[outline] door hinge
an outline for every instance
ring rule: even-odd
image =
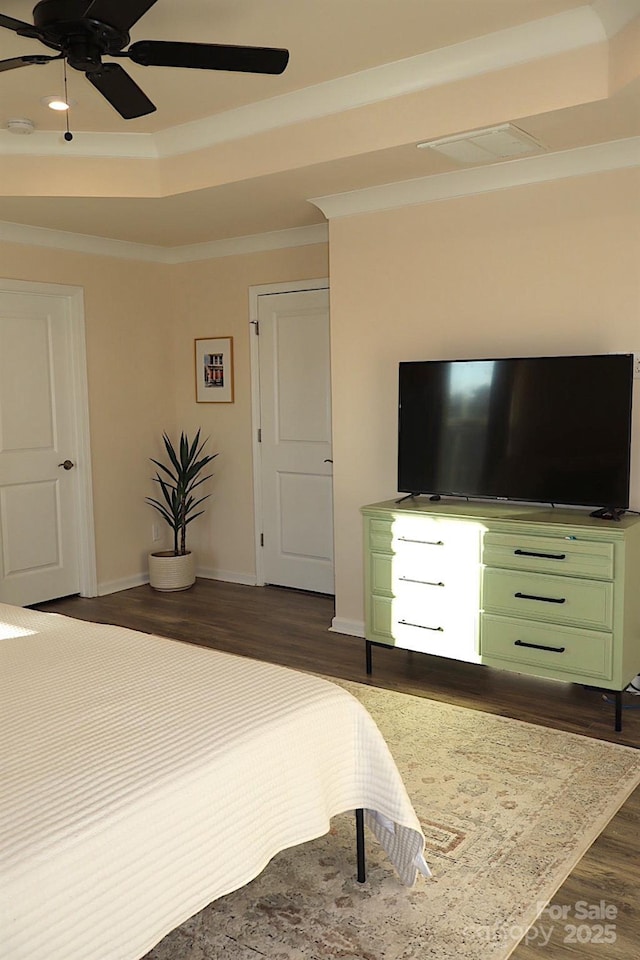
[[[257,439],[258,443],[261,443],[262,441],[262,433],[261,428],[258,428],[257,435]]]
[[[264,535],[262,532],[260,535],[260,546],[263,547],[264,547]]]

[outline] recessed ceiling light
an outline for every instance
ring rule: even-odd
[[[62,96],[50,96],[42,98],[41,102],[44,105],[55,111],[67,111],[71,106],[75,105],[75,101],[69,99],[65,100]]]

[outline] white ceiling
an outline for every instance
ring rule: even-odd
[[[359,130],[359,109],[396,95],[400,112],[422,88],[440,86],[469,98],[468,78],[475,72],[480,79],[503,67],[505,51],[514,50],[515,61],[539,60],[540,106],[522,116],[496,115],[496,122],[513,121],[551,152],[640,136],[640,77],[632,75],[609,96],[580,90],[549,110],[553,98],[544,90],[545,64],[555,38],[559,52],[580,44],[576,38],[582,31],[585,50],[592,43],[606,45],[619,28],[640,14],[638,0],[380,0],[180,0],[159,0],[132,29],[131,40],[161,39],[288,47],[291,63],[281,77],[270,77],[138,66],[120,61],[158,107],[153,115],[133,121],[122,120],[81,74],[69,68],[68,93],[76,102],[68,117],[74,141],[62,141],[65,119],[42,105],[41,98],[62,92],[63,72],[59,62],[0,73],[0,221],[170,247],[323,223],[323,214],[308,199],[459,169],[455,163],[428,150],[416,150],[416,137],[403,141],[397,132]],[[275,161],[249,156],[245,171],[228,173],[220,157],[245,138],[250,154],[254,130],[275,136],[288,122],[302,136],[307,122],[310,144],[318,142],[326,118],[343,118],[354,121],[354,144]],[[150,165],[175,162],[181,171],[172,188],[118,188],[107,174],[78,188],[66,183],[58,165],[84,161],[88,172],[97,157],[116,163],[135,156]],[[0,59],[46,51],[40,44],[0,28]],[[460,133],[453,110],[450,117],[425,118],[425,128],[442,136]],[[0,0],[1,13],[31,22],[30,0]],[[19,137],[6,131],[7,120],[25,117],[34,121],[35,133]],[[15,164],[22,156],[39,171],[22,183]],[[211,150],[211,177],[202,176],[202,150]],[[198,175],[188,176],[191,161]]]

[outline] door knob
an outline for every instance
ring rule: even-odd
[[[67,459],[65,461],[57,465],[60,467],[62,467],[67,471],[73,468],[75,465],[71,460]]]

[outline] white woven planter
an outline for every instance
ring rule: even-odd
[[[176,556],[169,550],[149,554],[149,581],[152,588],[159,591],[175,591],[186,590],[195,583],[195,558],[192,552],[188,552],[184,555]]]

